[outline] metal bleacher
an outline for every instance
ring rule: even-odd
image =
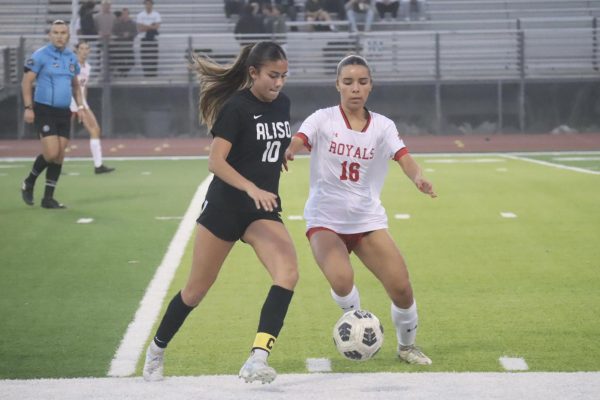
[[[372,32],[351,36],[346,31],[310,33],[302,29],[276,37],[265,35],[263,39],[276,39],[285,45],[290,61],[290,83],[328,82],[338,59],[351,51],[363,54],[370,60],[375,77],[380,81],[412,82],[541,79],[583,79],[598,78],[598,39],[597,18],[600,13],[600,0],[428,0],[428,21],[377,21]],[[225,18],[222,0],[164,0],[156,2],[155,9],[161,13],[159,75],[155,78],[145,78],[140,67],[139,57],[136,53],[136,65],[127,78],[106,74],[100,51],[92,51],[90,62],[93,68],[91,86],[100,85],[110,78],[110,85],[189,85],[190,77],[184,57],[191,51],[205,54],[220,62],[231,62],[239,51],[239,43],[232,33],[235,18]],[[10,70],[9,81],[16,85],[17,48],[24,37],[21,52],[25,57],[43,42],[47,22],[57,18],[71,20],[71,0],[0,0],[0,45],[9,46],[8,62],[3,62]],[[112,0],[112,11],[128,7],[133,18],[143,7],[142,1]],[[304,22],[295,22],[300,28]]]

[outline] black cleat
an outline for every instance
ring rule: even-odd
[[[41,202],[41,207],[48,209],[64,209],[67,207],[66,206],[60,203],[53,198],[43,198]]]
[[[21,190],[22,198],[25,203],[30,206],[34,205],[33,192],[33,186],[29,186],[26,182],[23,182]]]
[[[95,170],[95,174],[109,173],[114,171],[115,169],[116,168],[112,168],[101,165],[100,167],[96,167]]]

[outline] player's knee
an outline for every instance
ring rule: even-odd
[[[389,290],[389,294],[391,298],[394,303],[399,304],[407,304],[412,302],[413,297],[413,293],[412,288],[409,282],[401,282]]]
[[[190,307],[195,307],[199,304],[206,293],[202,293],[194,292],[188,290],[188,292],[184,288],[181,292],[181,296],[184,303],[185,304]]]
[[[280,286],[281,286],[290,290],[294,289],[299,279],[299,274],[298,269],[296,263],[290,265],[285,268],[281,268],[274,282]]]

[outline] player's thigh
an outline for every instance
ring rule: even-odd
[[[285,226],[282,222],[265,219],[259,219],[251,223],[246,229],[242,238],[244,241],[252,246],[257,256],[272,277],[274,283],[287,289],[292,290],[296,285],[298,278],[298,272],[297,257],[293,242]]]
[[[335,232],[327,230],[321,230],[312,234],[310,238],[310,243],[314,258],[334,291],[341,296],[347,295],[351,291],[354,284],[354,272],[350,260],[349,254],[345,243]]]
[[[217,237],[202,225],[197,224],[196,233],[193,252],[192,265],[187,282],[182,292],[182,296],[185,303],[191,306],[195,306],[204,296],[216,280],[222,266],[227,256],[236,242],[225,241]]]
[[[62,163],[64,156],[65,150],[68,144],[68,139],[57,135],[50,135],[41,137],[42,149],[42,153],[45,159],[51,162]]]
[[[391,298],[396,302],[404,303],[404,300],[408,299],[412,300],[412,291],[409,278],[408,270],[404,259],[400,251],[389,233],[386,229],[374,231],[363,237],[354,250],[355,253],[367,267],[383,285]]]

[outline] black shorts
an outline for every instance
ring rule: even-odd
[[[38,103],[34,103],[34,108],[35,118],[34,123],[36,131],[40,137],[44,137],[56,135],[61,136],[66,138],[70,138],[70,124],[71,112],[69,108],[65,109],[57,108]]]
[[[241,212],[236,210],[232,210],[219,208],[205,201],[202,211],[197,220],[198,223],[202,225],[217,237],[223,240],[233,242],[240,240],[248,227],[254,221],[263,219],[277,221],[283,223],[280,216],[279,212],[255,211],[257,212]]]

